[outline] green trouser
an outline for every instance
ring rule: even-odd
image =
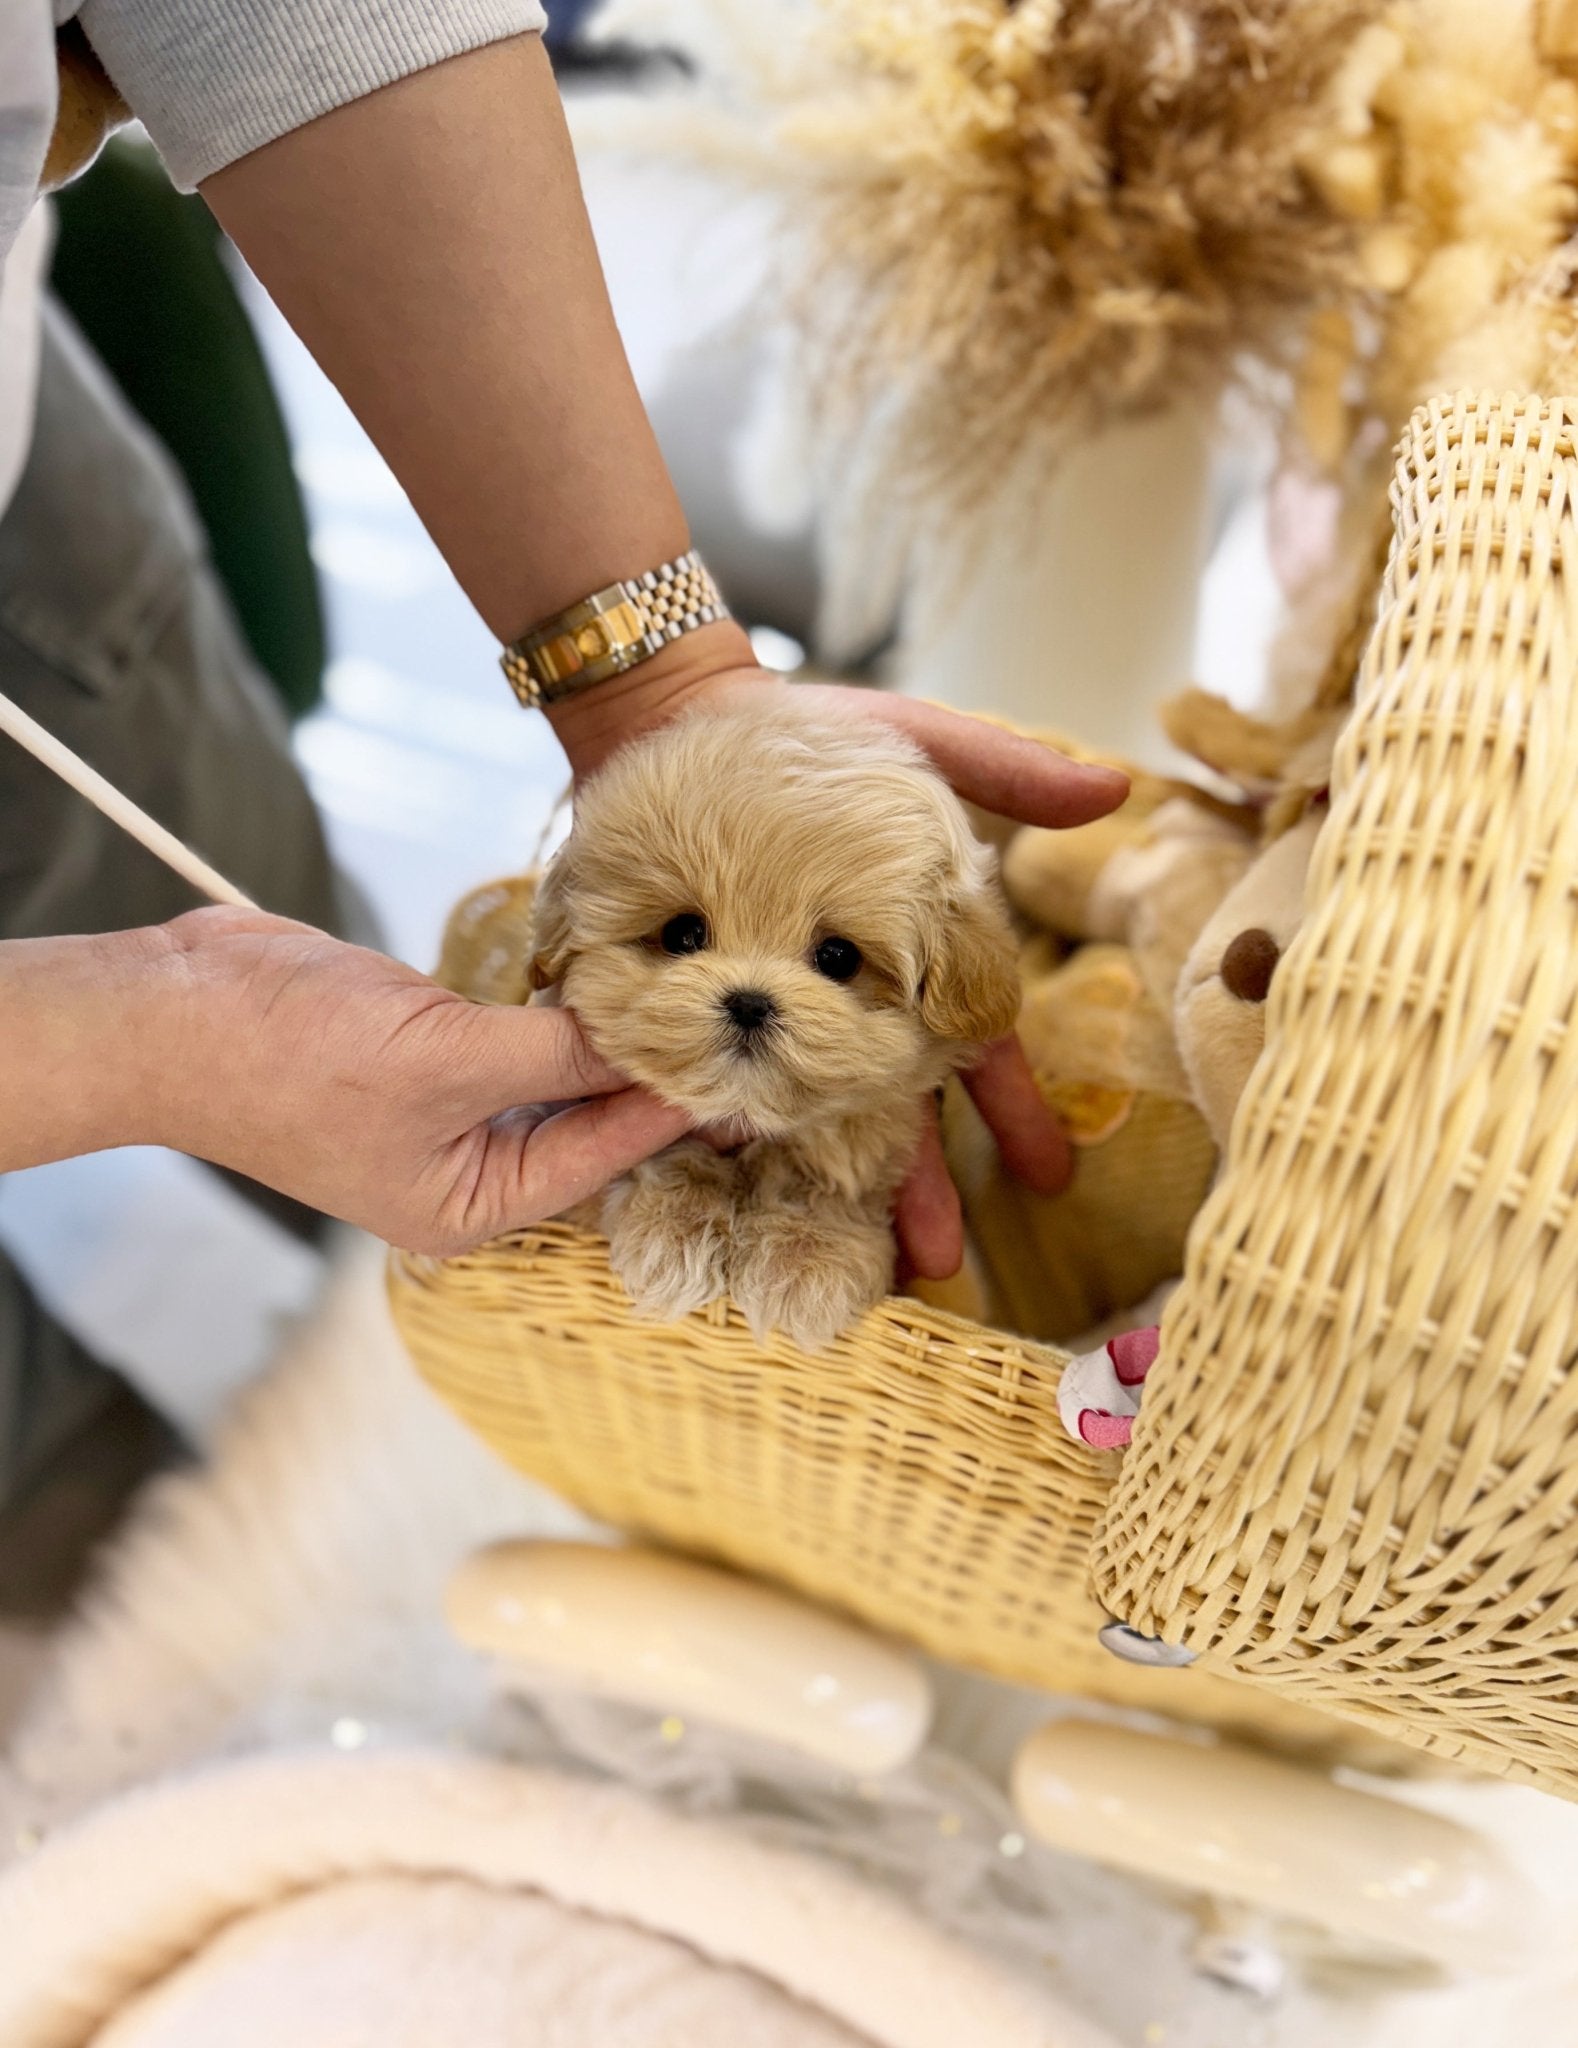
[[[48,308],[37,419],[28,468],[0,523],[0,688],[263,905],[331,929],[337,921],[328,858],[313,806],[289,754],[287,721],[243,643],[211,567],[187,492],[166,456],[132,416],[63,314]],[[115,930],[168,919],[196,902],[189,888],[12,743],[0,736],[0,938]],[[110,1396],[117,1383],[41,1310],[12,1264],[0,1251],[0,1504],[29,1481]]]

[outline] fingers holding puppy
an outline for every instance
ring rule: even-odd
[[[1092,822],[1122,805],[1129,791],[1129,779],[1116,769],[1075,762],[1046,745],[999,725],[925,701],[841,685],[795,685],[797,697],[826,699],[826,709],[856,711],[898,729],[918,745],[961,798],[999,816],[1044,827],[1063,828]]]
[[[918,745],[961,798],[1001,817],[1032,825],[1061,829],[1090,822],[1118,808],[1129,792],[1128,778],[1116,769],[1073,761],[1047,745],[995,723],[925,701],[851,685],[783,681],[762,670],[726,667],[695,679],[682,691],[660,682],[650,704],[636,692],[627,706],[623,732],[603,732],[596,747],[578,747],[573,732],[561,731],[577,780],[597,770],[621,744],[684,711],[703,704],[725,710],[753,702],[768,704],[791,695],[800,707],[828,716],[871,720],[898,730]]]
[[[1062,1193],[1072,1179],[1073,1155],[1066,1133],[1043,1101],[1019,1040],[1011,1034],[988,1045],[975,1067],[965,1070],[960,1078],[993,1135],[1007,1169],[1038,1194]],[[953,1277],[962,1263],[964,1244],[961,1202],[946,1161],[935,1107],[928,1103],[916,1152],[895,1201],[893,1219],[904,1273],[937,1281]]]
[[[1061,1194],[1073,1176],[1073,1153],[1066,1133],[1042,1097],[1020,1040],[1011,1034],[989,1043],[974,1066],[960,1074],[964,1086],[994,1137],[1004,1164],[1010,1173],[1038,1194]]]
[[[894,1202],[893,1223],[905,1271],[925,1279],[941,1280],[951,1278],[961,1267],[964,1249],[962,1206],[944,1156],[935,1105],[928,1102],[915,1155]]]

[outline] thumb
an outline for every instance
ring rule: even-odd
[[[562,1213],[600,1190],[620,1174],[685,1135],[691,1125],[686,1114],[635,1088],[587,1101],[544,1118],[528,1112],[500,1117],[488,1134],[487,1149],[477,1181],[473,1202],[489,1216],[488,1234],[529,1225]]]
[[[628,1090],[632,1083],[593,1050],[573,1012],[558,1007],[468,1004],[455,1011],[451,1023],[456,1042],[446,1055],[457,1062],[457,1077],[471,1113],[482,1118],[524,1104],[562,1103]]]

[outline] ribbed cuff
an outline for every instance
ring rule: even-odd
[[[336,108],[455,55],[546,25],[538,0],[87,0],[79,16],[99,59],[147,130],[177,185],[184,191],[246,154]]]

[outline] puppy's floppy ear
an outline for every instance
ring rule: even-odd
[[[532,904],[528,985],[534,990],[544,989],[561,981],[574,951],[568,905],[572,863],[566,846],[551,860],[539,879]]]
[[[978,884],[949,892],[934,914],[926,965],[919,991],[920,1015],[928,1030],[938,1037],[982,1044],[1006,1034],[1016,1022],[1021,996],[1016,950],[1006,912],[994,887]]]

